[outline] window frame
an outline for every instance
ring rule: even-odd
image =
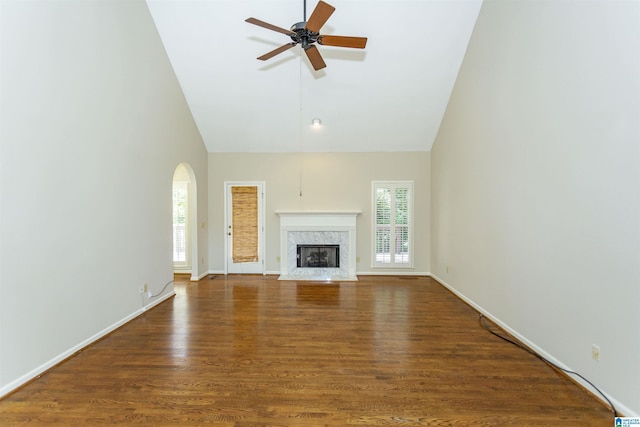
[[[191,262],[190,245],[191,241],[190,230],[190,185],[188,181],[174,181],[172,188],[173,194],[172,198],[173,214],[173,231],[172,235],[173,249],[173,266],[174,270],[187,270],[191,269]],[[175,222],[179,216],[183,218],[182,230],[183,238],[183,244],[179,245],[176,241],[177,237],[179,222]],[[182,246],[183,251],[179,251],[184,254],[184,260],[176,260],[176,255],[179,252],[177,246]],[[179,209],[178,204],[182,204],[181,208],[183,212],[179,213]],[[181,194],[180,200],[176,199],[177,194]]]
[[[371,268],[400,269],[414,268],[414,181],[372,181],[372,193],[371,242]],[[395,241],[396,230],[399,225],[406,226],[395,222],[396,202],[395,194],[397,189],[407,189],[407,222],[408,258],[407,262],[396,262],[396,258],[397,254],[392,253],[395,246],[390,244],[388,254],[389,262],[382,262],[378,261],[377,238],[378,223],[377,198],[377,193],[378,189],[388,189],[392,194],[390,206],[390,222],[394,221],[393,226],[389,223],[390,237],[390,241]]]

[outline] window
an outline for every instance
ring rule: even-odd
[[[373,193],[373,239],[374,245],[372,267],[395,268],[413,268],[413,181],[391,181],[387,182],[375,181],[372,183]]]
[[[174,268],[189,268],[187,248],[187,237],[188,197],[188,182],[182,181],[174,181],[173,186],[173,254]]]

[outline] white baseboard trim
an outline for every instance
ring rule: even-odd
[[[176,295],[175,291],[172,289],[171,291],[166,294],[158,296],[154,301],[148,303],[142,308],[141,313],[149,310],[159,304],[172,297]]]
[[[363,272],[356,272],[356,275],[361,276],[428,276],[432,276],[430,272],[405,271],[404,271],[367,271]]]
[[[225,274],[224,270],[210,270],[204,275],[225,275]]]
[[[203,273],[198,276],[191,276],[190,281],[196,281],[196,282],[201,280],[205,277],[209,275],[210,274],[207,270],[207,272]]]
[[[102,330],[90,337],[37,367],[11,382],[0,388],[0,399],[1,399],[24,385],[37,378],[47,371],[70,357],[124,325],[167,299],[174,296],[175,292],[173,291],[161,296],[156,300],[135,311],[122,319]]]
[[[260,275],[260,274],[264,276],[269,275],[280,275],[280,271],[264,271],[266,272],[258,273],[251,273],[247,275]],[[210,270],[204,275],[227,275],[224,270]],[[232,274],[234,273],[230,273],[228,274]]]
[[[538,354],[557,365],[565,369],[573,371],[574,370],[563,363],[518,332],[476,303],[437,276],[432,274],[431,277],[433,278],[450,291],[477,311],[481,313],[491,321],[503,329],[523,343]],[[587,391],[601,401],[608,407],[609,403],[589,384],[580,378],[563,372],[563,374],[582,386]],[[602,390],[601,390],[614,405],[618,413],[630,417],[638,417],[639,415],[625,405]]]
[[[191,275],[189,279],[191,281],[198,281],[210,274],[208,271],[203,273],[198,276],[196,276],[192,275],[192,270],[190,269],[188,270],[175,270],[174,269],[173,274],[185,275],[189,274]]]

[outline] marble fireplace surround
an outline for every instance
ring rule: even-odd
[[[360,211],[275,211],[280,217],[280,275],[279,280],[291,280],[356,281],[356,218]],[[340,268],[297,268],[297,244],[340,244]]]

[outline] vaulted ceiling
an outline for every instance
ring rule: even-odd
[[[267,61],[259,61],[255,58],[291,41],[287,35],[246,23],[245,18],[253,17],[286,29],[303,19],[303,0],[147,0],[150,10],[195,120],[209,152],[352,152],[375,151],[430,151],[445,110],[480,8],[482,0],[326,0],[337,9],[321,29],[321,34],[369,37],[365,50],[325,46],[318,47],[328,67],[315,72],[301,48],[297,46]],[[307,17],[312,13],[317,1],[308,0]],[[313,128],[310,121],[316,117],[322,120],[321,128]]]

